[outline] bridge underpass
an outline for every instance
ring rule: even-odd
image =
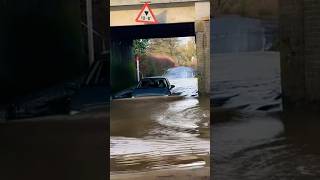
[[[175,1],[169,0],[155,1],[151,1],[150,6],[154,13],[156,18],[160,22],[157,24],[146,24],[135,22],[135,20],[143,4],[139,1],[115,1],[111,1],[110,14],[111,38],[111,64],[114,63],[119,64],[123,70],[123,66],[134,65],[134,57],[132,53],[132,43],[134,39],[164,38],[177,37],[195,36],[196,41],[198,66],[197,65],[198,77],[199,94],[210,94],[210,4],[208,1],[198,0],[187,0]],[[128,79],[129,74],[135,72],[124,72],[122,79]],[[111,68],[111,73],[118,70],[115,67],[115,69]],[[111,76],[111,85],[115,81]]]

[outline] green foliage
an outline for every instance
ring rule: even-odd
[[[112,93],[117,92],[121,90],[125,89],[135,84],[136,81],[135,76],[135,67],[134,63],[125,64],[117,63],[112,63],[111,66],[111,79]]]
[[[149,51],[151,54],[158,54],[167,55],[172,57],[176,57],[179,55],[179,51],[177,51],[177,49],[179,46],[179,42],[178,38],[160,38],[158,39],[154,39],[150,40],[150,44]]]
[[[193,63],[195,62],[192,62],[193,58],[196,58],[196,45],[194,41],[194,39],[190,40],[184,45],[181,45],[178,50],[179,50],[180,54],[180,58],[181,60],[179,64],[179,65],[188,66],[193,66]]]
[[[168,56],[173,59],[174,63],[177,65],[184,65],[189,66],[191,63],[192,57],[196,57],[196,49],[195,42],[194,38],[191,38],[186,44],[182,44],[178,38],[162,38],[160,39],[154,39],[150,40],[149,49],[148,47],[149,53],[149,54],[153,54],[160,55]]]
[[[110,65],[111,75],[110,79],[111,81],[112,93],[114,93],[127,88],[135,84],[136,82],[136,73],[134,59],[132,52],[132,42],[130,41],[124,41],[120,42],[112,42],[111,45],[111,61]]]
[[[138,55],[141,56],[146,54],[147,49],[149,45],[149,40],[147,39],[136,39],[138,40],[133,40],[133,53],[134,55]]]
[[[133,41],[133,53],[139,55],[140,55],[141,59],[140,64],[140,69],[143,76],[158,76],[163,74],[167,69],[175,66],[176,65],[193,66],[192,61],[196,56],[196,51],[195,42],[194,38],[190,38],[188,42],[182,44],[180,38],[157,38],[159,39],[141,40],[143,39]]]

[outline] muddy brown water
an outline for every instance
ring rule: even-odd
[[[118,174],[156,170],[161,170],[170,168],[185,169],[190,169],[205,167],[209,167],[210,139],[209,123],[210,119],[209,97],[200,98],[198,97],[187,96],[185,97],[164,97],[142,98],[117,100],[111,101],[110,128],[110,168],[111,174]],[[191,82],[187,80],[182,79],[174,82],[178,89],[180,83],[185,84],[186,81]],[[196,83],[191,86],[196,87]]]
[[[280,61],[278,52],[256,52],[254,53],[226,54],[214,55],[214,61],[215,65],[213,71],[213,89],[211,119],[211,133],[209,129],[209,106],[198,98],[190,97],[178,100],[164,101],[152,101],[136,103],[123,102],[118,104],[112,104],[111,116],[111,174],[171,168],[191,168],[209,166],[208,156],[211,148],[212,158],[211,178],[219,180],[258,179],[320,179],[320,153],[319,137],[320,117],[319,113],[301,112],[283,112],[281,102]],[[209,131],[211,138],[211,143],[209,143]]]
[[[216,98],[215,106],[211,114],[212,120],[212,139],[211,148],[213,156],[213,166],[211,175],[215,180],[252,179],[319,179],[320,175],[320,147],[319,143],[320,131],[319,114],[306,112],[298,113],[289,111],[285,113],[282,111],[280,93],[281,95],[280,76],[280,66],[279,53],[275,52],[258,52],[254,53],[226,54],[215,55],[214,80],[214,91],[213,102]]]

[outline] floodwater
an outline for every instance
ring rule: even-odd
[[[257,53],[223,54],[215,55],[214,59],[213,100],[214,107],[211,113],[212,123],[212,139],[211,144],[213,160],[213,166],[211,175],[215,180],[262,179],[291,179],[319,179],[320,175],[320,146],[318,138],[320,134],[318,127],[320,128],[319,115],[307,113],[282,112],[281,101],[280,68],[280,55],[276,52],[255,52]]]
[[[209,166],[210,140],[209,136],[210,134],[209,126],[210,116],[209,98],[199,98],[194,94],[197,83],[196,79],[189,78],[187,79],[176,79],[170,83],[176,86],[174,91],[178,94],[183,94],[176,91],[193,92],[187,96],[143,98],[113,100],[111,103],[110,130],[111,134],[110,141],[110,170],[112,175],[118,174],[175,168],[179,169],[200,168]]]

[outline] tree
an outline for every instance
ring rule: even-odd
[[[196,57],[196,46],[194,38],[188,41],[187,42],[184,46],[181,46],[179,50],[181,55],[181,65],[187,66],[191,66],[193,62],[192,63],[192,59]]]
[[[167,69],[175,66],[175,65],[171,58],[167,56],[159,56],[149,55],[145,55],[141,60],[141,71],[144,76],[158,76],[163,74]]]
[[[142,56],[146,54],[149,44],[149,40],[147,39],[136,39],[138,40],[134,40],[133,43],[133,54],[136,55]]]
[[[154,39],[150,40],[150,44],[149,51],[151,54],[165,54],[170,56],[173,57],[177,55],[177,48],[179,45],[179,40],[176,38],[163,38],[159,39]]]
[[[181,52],[179,51],[180,43],[179,39],[177,38],[163,38],[159,39],[154,39],[150,40],[150,44],[149,49],[148,48],[150,54],[162,55],[169,56],[175,60],[176,64],[180,64],[181,60]]]

